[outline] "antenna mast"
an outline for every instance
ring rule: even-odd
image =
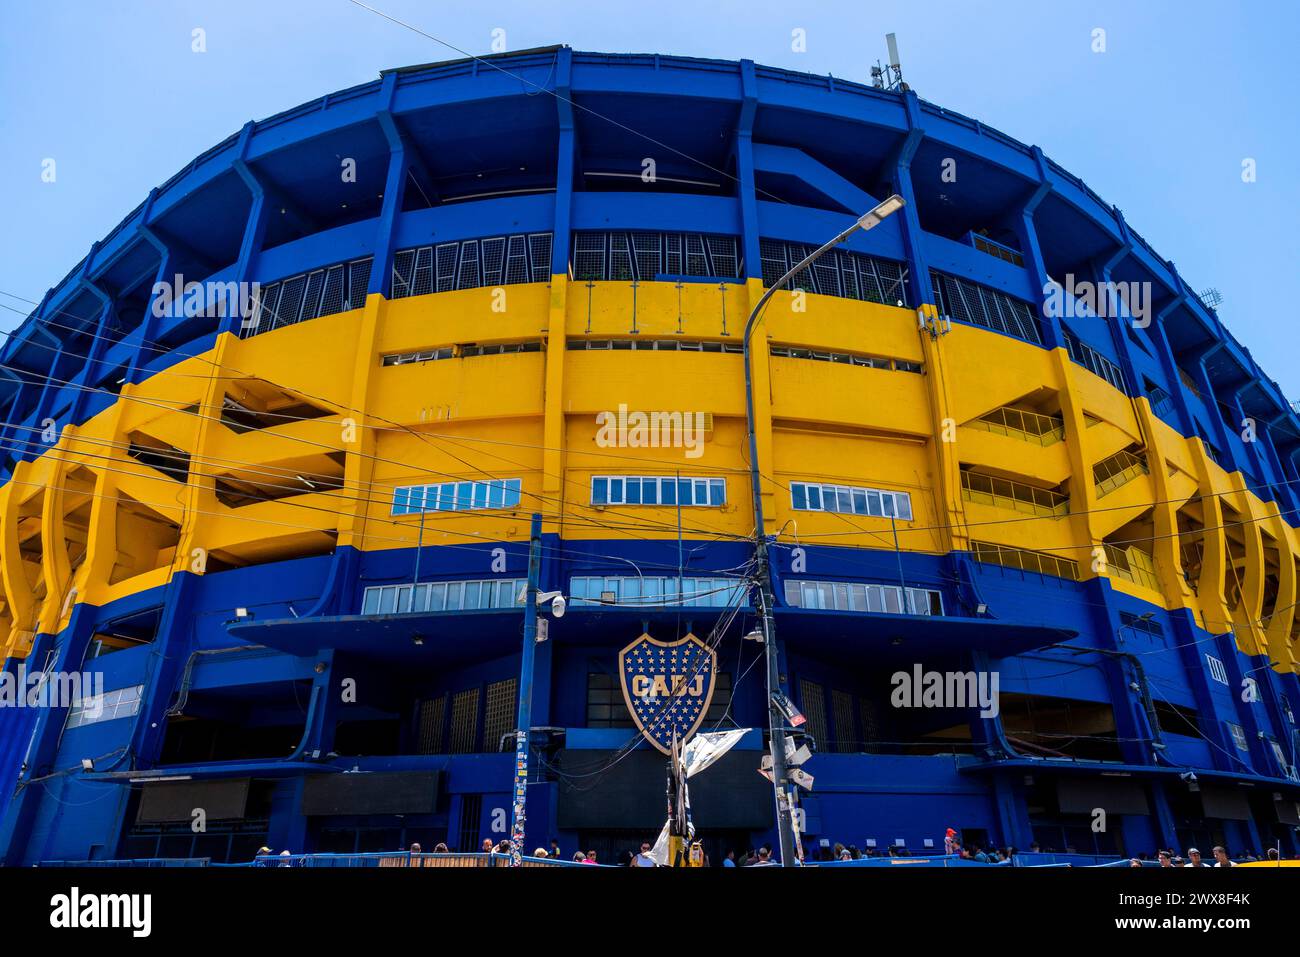
[[[903,80],[900,58],[895,33],[889,33],[886,37],[888,53],[888,63],[883,66],[878,62],[871,70],[872,83],[875,88],[888,91],[906,92],[909,88]]]

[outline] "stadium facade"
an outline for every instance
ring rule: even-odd
[[[1275,385],[1172,266],[1079,179],[1029,145],[902,91],[736,62],[554,48],[401,69],[243,128],[156,189],[76,266],[7,340],[0,363],[0,647],[12,688],[35,672],[90,675],[92,698],[0,708],[1,854],[5,863],[159,857],[246,860],[262,845],[308,852],[384,849],[443,841],[463,851],[508,835],[530,515],[542,513],[541,585],[570,599],[536,651],[527,842],[617,850],[656,833],[663,820],[664,757],[636,737],[618,653],[643,634],[668,643],[692,633],[717,648],[712,699],[700,727],[764,727],[763,666],[754,667],[751,505],[740,330],[767,283],[891,192],[907,207],[820,261],[771,302],[754,341],[755,413],[767,535],[772,540],[781,677],[816,745],[803,839],[924,848],[952,825],[977,842],[1130,853],[1195,843],[1297,851],[1297,493],[1300,422]],[[756,772],[763,738],[757,730],[691,786],[695,821],[713,849],[774,839],[772,789]],[[998,675],[999,709],[894,700],[897,673]],[[701,413],[698,445],[669,448],[599,434],[618,412]],[[259,283],[256,310],[201,308],[185,284]]]

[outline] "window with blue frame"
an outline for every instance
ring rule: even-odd
[[[518,597],[527,584],[526,579],[491,579],[432,582],[367,587],[363,595],[362,614],[394,614],[513,608],[519,605]]]
[[[462,511],[486,509],[505,509],[518,507],[521,499],[522,480],[508,479],[455,482],[400,487],[394,488],[392,515],[416,514],[433,511]]]
[[[943,616],[942,594],[938,590],[885,584],[800,580],[788,579],[785,583],[785,598],[788,605],[800,608],[874,613]]]
[[[724,478],[681,478],[670,476],[592,476],[591,505],[645,505],[699,507],[716,507],[726,504],[726,483]]]
[[[84,697],[70,708],[65,725],[67,731],[78,727],[137,715],[140,709],[143,686],[137,685]]]
[[[792,505],[795,510],[821,511],[877,517],[892,518],[908,521],[913,519],[909,493],[861,487],[851,487],[819,483],[793,482],[790,485],[792,497]]]
[[[574,576],[570,581],[570,598],[575,606],[596,604],[613,605],[618,604],[645,607],[680,605],[695,607],[724,607],[744,604],[748,596],[747,581],[733,578],[709,577],[684,578],[657,576]]]

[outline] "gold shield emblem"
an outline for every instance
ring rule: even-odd
[[[648,741],[665,754],[670,754],[674,733],[680,746],[696,731],[707,713],[715,686],[716,652],[691,633],[676,642],[662,642],[644,634],[619,652],[619,672],[625,701],[637,727]]]

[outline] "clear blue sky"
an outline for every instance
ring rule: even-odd
[[[714,0],[474,0],[366,0],[472,53],[488,53],[494,28],[503,29],[509,50],[564,42],[578,49],[737,58],[867,82],[871,64],[885,58],[884,33],[897,32],[906,77],[922,97],[979,119],[1043,150],[1111,202],[1197,290],[1216,286],[1226,298],[1219,315],[1292,398],[1300,398],[1300,343],[1291,288],[1300,277],[1300,134],[1295,67],[1300,31],[1300,3],[1290,0],[1225,3],[1202,0],[1102,2],[930,2]],[[9,0],[0,7],[0,203],[4,216],[0,290],[37,300],[156,185],[242,124],[374,77],[381,68],[452,58],[457,54],[343,0]],[[1247,156],[1257,161],[1258,182],[1243,184],[1240,165]],[[191,53],[191,30],[206,29],[207,53]],[[1107,52],[1092,53],[1092,30],[1106,29]],[[57,161],[57,182],[41,182],[43,159]],[[790,49],[793,29],[806,30],[807,52]],[[0,330],[16,325],[17,316],[0,310]]]

